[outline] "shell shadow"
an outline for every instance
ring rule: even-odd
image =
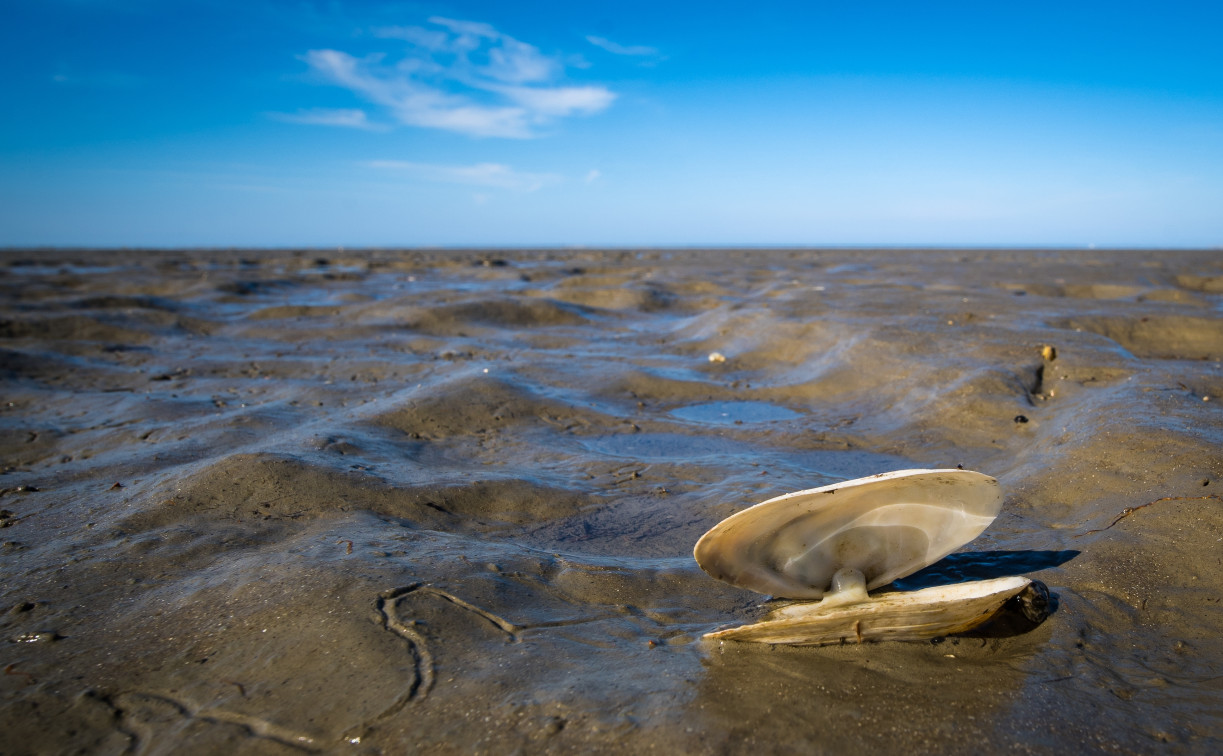
[[[949,555],[938,562],[892,583],[892,587],[898,590],[911,591],[935,586],[1027,574],[1059,566],[1077,557],[1081,552],[1077,550],[1017,550],[1005,551],[962,552]]]
[[[961,553],[949,555],[939,562],[893,583],[898,590],[912,590],[941,585],[1011,576],[1057,567],[1073,559],[1082,552],[1076,550],[1029,550],[1025,551],[998,551]],[[1050,593],[1044,583],[1035,579],[1024,592],[1008,600],[992,619],[986,623],[962,635],[967,637],[990,638],[1010,637],[1032,631],[1059,607],[1057,594]]]

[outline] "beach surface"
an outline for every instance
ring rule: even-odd
[[[0,754],[416,753],[1202,753],[1223,751],[1223,251],[895,250],[382,251],[0,251]],[[1040,627],[1022,634],[808,648],[705,641],[701,634],[762,616],[767,598],[711,579],[692,560],[694,542],[722,518],[772,496],[890,470],[961,466],[997,477],[1006,493],[1002,514],[979,539],[895,588],[1022,574],[1047,583],[1056,609]]]

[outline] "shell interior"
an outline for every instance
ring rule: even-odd
[[[728,517],[705,534],[695,545],[694,555],[700,567],[714,578],[761,593],[785,598],[820,599],[829,588],[834,573],[845,566],[860,570],[865,576],[868,591],[930,565],[976,537],[997,517],[1003,499],[997,480],[981,473],[957,469],[896,471],[775,497]]]

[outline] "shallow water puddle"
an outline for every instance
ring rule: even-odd
[[[730,402],[714,402],[678,408],[670,413],[674,416],[685,421],[715,424],[732,424],[767,422],[796,419],[803,415],[781,406],[765,402],[755,401],[732,401]]]
[[[582,442],[584,447],[597,453],[646,461],[651,460],[688,460],[706,457],[742,456],[747,449],[745,444],[726,438],[714,436],[691,436],[674,433],[635,433],[603,437]]]

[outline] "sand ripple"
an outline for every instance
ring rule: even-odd
[[[0,326],[3,588],[0,594],[0,752],[173,753],[189,742],[203,752],[499,752],[977,751],[983,741],[1004,749],[1210,752],[1223,744],[1221,575],[1223,403],[1223,263],[1215,253],[791,250],[740,252],[103,252],[4,253]],[[1009,494],[1001,518],[972,548],[912,578],[906,586],[1019,572],[1047,581],[1060,603],[1052,619],[1028,635],[808,650],[703,644],[702,632],[759,615],[759,597],[712,581],[690,559],[696,537],[729,513],[777,494],[899,467],[962,465],[998,476]]]

